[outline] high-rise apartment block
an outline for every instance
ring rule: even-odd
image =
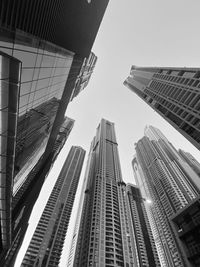
[[[181,156],[190,166],[199,176],[200,178],[200,163],[188,152],[182,151],[184,150],[179,149],[179,153]]]
[[[195,267],[199,267],[200,265],[200,196],[199,196],[178,212],[178,213],[171,217],[171,225],[177,240],[180,244],[180,246],[183,246],[185,254],[189,262],[188,266]]]
[[[86,187],[84,187],[84,198],[79,226],[75,228],[76,242],[73,238],[72,245],[72,249],[69,260],[69,266],[133,266],[149,266],[150,262],[155,262],[154,266],[160,266],[156,252],[154,248],[153,241],[148,224],[145,224],[143,230],[139,227],[147,218],[145,214],[141,203],[136,205],[135,198],[140,195],[134,196],[134,190],[131,186],[127,189],[125,184],[122,179],[118,150],[118,145],[116,139],[114,127],[114,123],[102,119],[97,129],[97,132],[91,144],[86,174]],[[145,237],[143,236],[145,227],[148,242],[146,246],[142,247]],[[152,250],[147,252],[147,247],[152,245]],[[149,260],[150,253],[152,258]],[[138,212],[141,212],[139,216]]]
[[[161,266],[160,263],[152,232],[147,214],[146,210],[145,201],[149,201],[148,199],[144,199],[141,194],[140,189],[136,186],[131,184],[127,184],[127,200],[130,219],[130,225],[132,225],[132,230],[134,234],[135,243],[135,247],[137,262],[137,266],[145,267],[146,266]]]
[[[198,175],[187,163],[173,146],[159,130],[151,126],[150,126],[145,129],[145,137],[138,141],[135,148],[136,150],[136,155],[132,162],[135,178],[138,185],[141,190],[142,196],[147,199],[151,199],[152,203],[149,207],[147,212],[159,255],[162,265],[167,267],[174,266],[193,266],[187,256],[184,245],[177,238],[172,226],[172,219],[186,207],[191,203],[196,202],[200,192],[200,180]]]
[[[166,120],[191,142],[195,146],[200,149],[200,68],[180,68],[152,67],[142,67],[132,66],[130,76],[125,80],[124,84],[134,92]]]
[[[0,265],[10,267],[25,233],[31,211],[38,196],[46,176],[51,166],[56,143],[58,145],[59,132],[64,122],[65,112],[73,93],[78,94],[86,85],[95,64],[95,57],[91,49],[109,0],[96,1],[50,0],[11,1],[3,0],[0,3],[0,51],[1,71],[0,75],[1,85],[1,107],[0,111],[1,121],[0,131],[1,139],[0,189],[1,193],[0,204]]]
[[[70,151],[61,171],[48,200],[40,219],[32,238],[22,263],[22,266],[26,267],[39,266],[58,266],[60,259],[65,238],[76,192],[84,159],[85,155],[85,151],[80,147],[73,146]]]

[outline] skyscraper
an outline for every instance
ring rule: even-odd
[[[146,210],[145,203],[146,199],[142,198],[140,190],[137,186],[129,184],[127,186],[127,196],[128,208],[129,212],[128,213],[130,217],[130,225],[132,225],[132,231],[134,232],[135,242],[135,251],[138,266],[161,266],[160,263],[152,232]]]
[[[184,150],[179,149],[179,153],[181,156],[190,166],[199,176],[200,178],[200,163],[188,152],[182,151]]]
[[[141,190],[143,198],[152,199],[152,205],[150,205],[148,213],[154,237],[160,258],[163,266],[190,266],[183,247],[178,241],[173,231],[171,223],[171,217],[177,214],[182,209],[197,198],[200,192],[200,181],[199,177],[183,159],[173,146],[159,130],[151,126],[150,126],[145,129],[145,137],[138,141],[136,145],[136,156],[132,162],[135,178],[138,185]]]
[[[35,266],[58,266],[60,259],[63,246],[65,238],[76,192],[84,159],[85,155],[85,151],[80,147],[73,146],[70,151],[65,162],[45,207],[35,231],[28,248],[22,263],[22,266],[30,267]]]
[[[83,85],[77,86],[80,77],[87,81],[92,71],[89,67],[87,76],[87,71],[83,66],[88,58],[95,58],[94,54],[90,55],[92,46],[109,0],[87,2],[85,1],[46,0],[14,1],[1,0],[0,5],[0,52],[1,72],[0,76],[1,84],[1,108],[0,112],[1,118],[1,124],[0,131],[2,144],[1,149],[0,184],[1,195],[0,204],[0,265],[12,265],[6,258],[12,259],[19,244],[23,238],[30,214],[50,167],[55,144],[58,140],[59,131],[64,119],[65,112],[75,87],[80,89],[76,91],[76,95],[84,88],[87,82]],[[17,193],[23,191],[23,194]]]
[[[187,266],[195,267],[199,267],[200,265],[200,196],[199,196],[178,212],[178,213],[171,217],[171,225],[175,235],[177,239],[180,244],[184,249],[185,254],[190,264],[190,265]]]
[[[143,251],[139,249],[140,244],[136,244],[133,222],[129,214],[131,208],[133,216],[138,216],[132,206],[128,205],[128,201],[126,191],[126,185],[122,179],[117,144],[114,127],[114,123],[102,119],[97,129],[96,135],[92,141],[89,156],[86,175],[86,186],[84,189],[84,199],[80,221],[79,228],[76,225],[75,234],[78,237],[72,241],[72,249],[69,260],[69,266],[139,266],[138,251]],[[133,205],[134,199],[129,194],[129,201]],[[74,248],[76,241],[76,250]],[[152,252],[152,257],[155,257]],[[157,262],[156,257],[154,262]]]
[[[200,149],[200,68],[180,68],[152,67],[142,67],[132,66],[130,76],[125,80],[124,85],[126,86],[134,92],[158,113],[165,119],[183,135],[195,146]]]
[[[27,172],[26,179],[18,179],[13,187],[12,210],[13,221],[12,224],[13,232],[14,239],[4,260],[2,260],[4,266],[11,267],[14,263],[17,252],[19,249],[24,237],[27,228],[30,215],[37,196],[40,191],[41,187],[51,168],[56,158],[66,141],[72,129],[75,121],[69,118],[65,117],[64,121],[60,128],[56,141],[47,161],[46,161],[44,165],[43,159],[44,153],[38,161],[36,156],[37,164],[31,169],[28,164],[27,167],[28,168],[23,171]]]

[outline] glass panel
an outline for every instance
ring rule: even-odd
[[[19,107],[22,107],[28,104],[29,96],[30,95],[23,95],[25,96],[21,96],[20,99]]]
[[[7,81],[1,80],[0,81],[0,109],[2,109],[8,106],[8,93],[9,93],[8,89],[8,85],[9,85]]]
[[[5,133],[3,132],[7,131],[8,114],[8,110],[6,109],[1,111],[0,112],[0,133]]]
[[[51,76],[51,70],[53,69],[49,68],[41,68],[40,71],[39,75],[39,79],[41,79],[46,78]]]
[[[9,77],[9,62],[8,58],[1,56],[0,57],[0,79],[8,79]]]
[[[31,93],[29,96],[29,103],[33,103],[32,102],[34,98],[34,93]]]
[[[0,187],[0,199],[5,199],[5,189]]]
[[[41,63],[43,55],[39,54],[37,54],[37,58],[35,67],[40,67],[41,65]]]
[[[39,75],[40,69],[39,68],[35,68],[34,71],[33,81],[34,80],[38,80],[39,79]]]
[[[31,92],[35,91],[38,81],[33,81],[32,84],[31,88]]]
[[[48,87],[49,81],[49,79],[41,79],[43,80],[38,80],[37,86],[37,90],[43,88]]]
[[[6,166],[6,157],[4,157],[0,156],[0,168],[1,172],[3,170],[5,170]]]
[[[33,73],[34,69],[23,69],[22,67],[22,73],[21,80],[22,84],[24,82],[31,81],[33,77]]]
[[[15,50],[14,51],[14,52],[13,56],[20,60],[21,62],[22,60],[22,65],[23,69],[25,67],[33,67],[35,66],[35,62],[36,60],[37,54],[32,53],[23,51]]]
[[[44,88],[44,89],[39,90],[35,92],[35,96],[34,99],[36,100],[48,94],[48,88]]]
[[[26,83],[22,83],[21,85],[20,92],[20,96],[27,94],[30,92],[30,87],[31,89],[32,82],[28,82]]]
[[[5,201],[0,201],[0,208],[2,210],[2,209],[6,209],[6,202]],[[4,180],[5,178],[3,178]],[[1,175],[2,176],[2,175]],[[2,178],[2,177],[1,178]]]
[[[0,153],[1,155],[5,155],[6,154],[7,144],[7,136],[0,136]]]
[[[64,67],[65,63],[65,58],[59,58],[57,61],[57,67]]]
[[[42,59],[42,63],[41,67],[52,67],[54,65],[55,57],[49,56],[44,55]]]

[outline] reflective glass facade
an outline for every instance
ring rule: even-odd
[[[30,181],[34,180],[36,174],[40,169],[44,163],[42,160],[55,120],[58,111],[60,107],[60,103],[67,81],[73,60],[73,53],[61,48],[18,31],[14,33],[10,31],[1,29],[0,43],[1,79],[1,110],[0,114],[1,118],[1,177],[0,182],[1,202],[0,206],[1,218],[1,225],[0,248],[2,252],[0,255],[0,263],[4,257],[4,253],[14,240],[11,251],[14,251],[15,243],[14,239],[19,239],[20,234],[19,225],[25,213],[25,206],[21,203],[25,201],[24,192],[30,185]],[[57,124],[58,132],[61,125]]]
[[[73,98],[77,96],[88,84],[95,67],[97,61],[97,57],[92,51],[87,59],[86,57],[83,63],[79,74],[77,78],[73,92],[71,98],[71,102],[73,99]]]
[[[16,32],[14,40],[4,37],[0,44],[0,50],[17,59],[22,62],[18,112],[17,125],[17,134],[15,156],[15,161],[14,184],[20,180],[26,179],[27,174],[34,166],[44,152],[53,123],[59,106],[59,102],[62,96],[73,59],[73,54],[61,48],[40,40],[31,36],[26,35],[21,32]],[[16,191],[16,186],[14,186],[14,195]]]
[[[17,121],[18,101],[20,89],[21,61],[8,56],[7,54],[0,52],[0,251],[5,248],[9,246],[11,241],[11,207],[12,189],[14,169],[15,143],[17,128]]]

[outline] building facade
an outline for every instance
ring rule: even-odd
[[[133,228],[134,228],[129,212],[132,208],[128,203],[126,191],[126,185],[122,179],[118,150],[114,127],[113,123],[106,120],[102,119],[97,129],[97,133],[92,142],[88,160],[86,175],[86,185],[84,188],[84,198],[80,220],[79,227],[76,226],[75,232],[76,238],[72,240],[72,250],[69,257],[68,265],[71,266],[129,266],[140,266],[138,258]]]
[[[49,156],[45,164],[43,160],[44,154],[43,154],[32,169],[27,164],[27,172],[26,179],[21,179],[17,180],[13,187],[12,208],[12,218],[13,218],[11,223],[13,239],[11,246],[10,246],[6,256],[2,261],[4,266],[11,267],[14,263],[17,252],[19,249],[24,237],[27,228],[30,215],[32,211],[32,208],[35,203],[37,197],[42,185],[48,174],[56,158],[66,141],[72,129],[74,124],[74,120],[66,117],[63,121],[63,123],[60,128],[58,136],[51,154]]]
[[[200,149],[200,68],[187,68],[143,67],[132,66],[129,77],[125,80],[124,85],[134,92],[143,100],[165,119],[174,127],[195,146]]]
[[[156,244],[160,260],[161,260],[162,266],[191,266],[186,255],[184,248],[177,239],[172,228],[171,221],[171,217],[175,216],[180,211],[199,196],[200,190],[199,177],[183,159],[173,146],[159,130],[154,127],[150,126],[145,129],[145,137],[138,141],[135,148],[136,150],[136,155],[132,162],[135,178],[144,198],[151,199],[152,203],[148,209],[148,215]]]
[[[132,230],[134,234],[135,245],[136,257],[138,266],[142,267],[149,266],[157,266],[155,267],[161,266],[158,256],[157,250],[153,236],[146,210],[145,203],[146,200],[142,197],[140,190],[137,186],[131,184],[127,184],[126,192],[127,194],[127,204],[129,211],[128,213],[130,217],[130,225],[132,225]]]
[[[71,51],[79,55],[83,58],[88,57],[90,53],[96,36],[103,17],[108,4],[109,0],[94,1],[82,0],[72,1],[74,0],[45,0],[41,2],[40,0],[18,1],[12,0],[8,2],[7,0],[2,0],[0,3],[0,20],[1,36],[4,29],[8,29],[11,35],[15,34],[16,29],[36,37],[42,40],[45,40],[58,46]]]
[[[200,196],[194,200],[176,214],[175,215],[171,217],[171,222],[172,228],[177,239],[180,244],[180,246],[183,246],[185,254],[189,262],[191,267],[196,267],[200,266]]]
[[[5,266],[14,264],[6,260],[14,257],[14,252],[23,238],[33,206],[37,199],[46,176],[50,167],[54,149],[60,135],[59,131],[64,119],[66,109],[74,91],[81,76],[87,77],[86,68],[83,75],[82,70],[87,58],[96,56],[90,56],[92,46],[109,0],[87,2],[80,0],[76,1],[52,0],[9,1],[3,0],[0,3],[0,37],[1,83],[1,125],[0,129],[2,146],[1,145],[0,188],[1,192],[0,209],[1,216],[0,225],[0,265]],[[17,220],[19,227],[13,228]],[[76,90],[76,95],[81,91]],[[83,85],[80,89],[86,88]],[[87,70],[91,73],[91,68]],[[28,192],[24,192],[25,187]],[[22,195],[18,193],[24,191]]]
[[[86,57],[83,63],[79,74],[76,80],[75,86],[73,91],[72,93],[71,100],[72,102],[73,98],[77,96],[88,84],[95,67],[97,61],[97,57],[92,51],[87,59]]]
[[[25,255],[21,266],[27,267],[38,266],[58,266],[60,259],[65,238],[71,213],[76,192],[84,159],[85,155],[85,151],[80,147],[73,146],[70,151],[65,162],[48,200],[37,226]]]
[[[188,152],[182,151],[184,150],[179,149],[179,153],[181,156],[190,166],[199,176],[200,178],[200,163]]]

